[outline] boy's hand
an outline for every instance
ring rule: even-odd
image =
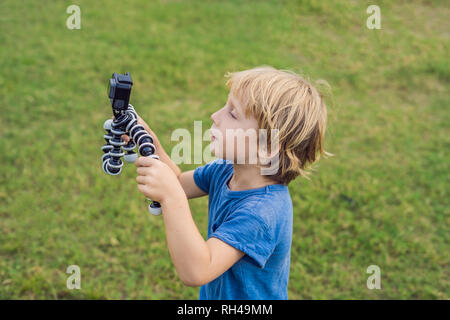
[[[184,191],[177,177],[171,168],[162,161],[149,157],[141,157],[136,160],[137,172],[138,175],[136,179],[138,183],[138,190],[150,199],[161,203],[165,202],[168,198],[175,198],[179,196],[184,195]]]

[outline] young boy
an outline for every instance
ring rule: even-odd
[[[226,105],[211,116],[213,123],[211,130],[211,153],[219,158],[193,170],[183,173],[165,152],[156,136],[142,119],[138,120],[154,138],[160,161],[142,156],[136,161],[138,190],[149,198],[161,203],[169,252],[180,279],[186,286],[201,286],[199,299],[288,299],[288,287],[293,211],[288,185],[297,176],[306,176],[306,169],[324,153],[323,142],[325,132],[327,111],[321,95],[312,85],[294,73],[267,67],[258,67],[250,70],[229,74],[228,86],[230,91]],[[189,208],[188,199],[209,195],[209,206],[208,239],[204,240],[196,226]],[[255,152],[255,140],[241,132],[257,131],[266,128],[271,138],[269,156],[261,156],[261,151]],[[266,143],[258,136],[258,145]],[[270,174],[262,171],[270,165]],[[238,133],[230,138],[229,132]],[[257,161],[249,161],[256,156]]]

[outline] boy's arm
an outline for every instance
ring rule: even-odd
[[[163,216],[165,224],[166,236],[171,257],[180,278],[185,285],[192,286],[200,286],[213,280],[230,268],[236,262],[243,257],[244,253],[239,250],[216,238],[211,238],[205,241],[196,226],[192,218],[187,199],[185,195],[170,196],[162,204]]]
[[[194,173],[194,170],[190,170],[182,173],[178,176],[179,181],[185,192],[187,199],[189,199],[204,196],[208,194],[205,192],[197,186],[193,177]]]
[[[194,223],[186,194],[177,177],[169,166],[161,161],[148,157],[139,157],[136,161],[138,190],[148,197],[161,203],[168,247],[173,262],[179,276],[183,283],[189,286],[198,286],[208,283],[226,271],[245,254],[241,251],[222,241],[214,238],[205,241]],[[186,179],[192,181],[193,177]]]

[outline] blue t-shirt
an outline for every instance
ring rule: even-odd
[[[229,269],[217,278],[201,287],[199,299],[218,300],[251,300],[288,299],[287,288],[288,284],[290,261],[290,252],[292,237],[292,219],[293,213],[292,202],[287,185],[275,184],[253,189],[238,191],[229,190],[228,183],[233,173],[233,165],[229,160],[217,159],[195,169],[194,174],[194,179],[198,187],[209,194],[209,201],[208,238],[213,237],[217,238],[245,253],[245,255]]]

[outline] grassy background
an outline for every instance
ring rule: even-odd
[[[106,176],[101,169],[102,123],[112,114],[106,96],[106,82],[112,72],[131,72],[135,83],[131,102],[159,137],[168,153],[177,142],[170,141],[171,132],[178,127],[193,130],[193,120],[203,120],[205,129],[211,126],[210,115],[225,103],[227,95],[223,74],[264,64],[296,71],[315,79],[326,79],[333,87],[333,100],[329,104],[329,125],[326,148],[336,156],[319,162],[311,181],[297,180],[289,186],[294,206],[294,225],[289,288],[289,299],[380,299],[449,299],[449,126],[449,5],[444,1],[148,1],[25,1],[3,0],[0,4],[0,111],[1,162],[0,170],[0,299],[80,298],[198,299],[198,288],[185,287],[177,277],[167,249],[162,219],[148,216],[145,200],[136,188],[134,165],[127,165],[119,177]],[[204,237],[207,229],[207,201],[206,197],[189,201],[195,220]],[[366,7],[376,3],[381,7],[382,30],[366,29]],[[73,263],[81,267],[81,290],[67,290],[65,269]],[[75,3],[81,6],[81,30],[66,29],[67,6]],[[381,268],[381,290],[368,290],[366,268],[373,263]],[[185,164],[180,167],[188,171],[199,165]]]

